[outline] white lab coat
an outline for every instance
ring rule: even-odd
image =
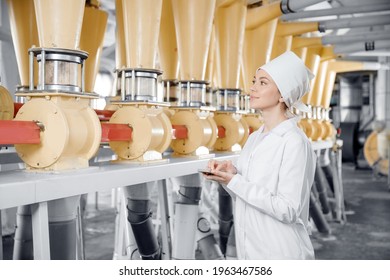
[[[297,120],[293,118],[282,122],[268,133],[263,133],[263,127],[250,136],[241,153],[237,163],[237,173],[225,188],[235,200],[235,209],[234,214],[237,255],[239,259],[314,259],[314,251],[310,240],[308,227],[310,190],[313,182],[316,162],[316,156],[312,149],[309,141],[305,135],[297,126]]]

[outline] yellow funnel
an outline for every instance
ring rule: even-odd
[[[249,88],[253,77],[257,68],[270,61],[271,57],[272,48],[274,41],[275,33],[277,25],[277,19],[273,19],[253,29],[246,29],[244,38],[243,61],[243,78],[244,88],[246,92],[249,92]]]
[[[270,4],[249,9],[248,9],[246,21],[246,29],[251,29],[255,28],[272,20],[277,18],[282,15],[282,12],[280,6],[280,1]]]
[[[89,53],[88,58],[85,63],[85,91],[89,92],[93,92],[96,78],[96,76],[99,70],[100,60],[108,17],[107,13],[95,7],[86,6],[84,11],[84,15],[80,43],[80,49],[85,51]]]
[[[275,36],[273,46],[272,48],[271,59],[273,59],[277,57],[285,52],[289,50],[291,50],[292,42],[292,35],[288,36]]]
[[[172,4],[171,1],[163,0],[162,11],[160,28],[159,47],[159,56],[160,60],[161,68],[163,72],[162,76],[164,80],[176,80],[178,77],[179,66],[177,45],[176,41],[175,28],[173,16]]]
[[[7,2],[8,6],[11,30],[15,51],[19,72],[21,85],[27,87],[29,84],[29,72],[28,49],[35,45],[38,46],[38,35],[34,5],[33,0],[8,0]],[[34,72],[37,73],[38,69],[38,64],[34,61]],[[34,85],[36,87],[38,75],[36,75]]]
[[[317,31],[318,29],[318,22],[287,22],[289,23],[279,21],[277,26],[275,39],[274,40],[274,44],[271,57],[272,59],[284,53],[284,52],[292,49],[293,42],[293,36],[299,35],[310,32]]]
[[[55,48],[79,49],[79,44],[84,12],[85,0],[34,0],[37,22],[40,47]]]
[[[216,1],[214,0],[189,0],[185,1],[179,0],[172,0],[172,4],[174,17],[179,55],[180,67],[180,80],[204,80],[211,33]]]
[[[215,56],[216,48],[215,50],[216,45],[215,40],[216,42],[215,33],[215,27],[213,26],[211,35],[209,48],[207,61],[205,78],[207,82],[208,80],[213,87],[213,77],[215,69],[214,64],[215,66]]]
[[[130,68],[142,68],[155,69],[155,59],[157,48],[160,26],[162,6],[162,0],[122,0],[123,9],[124,29],[125,36],[126,58],[126,66]]]
[[[322,93],[323,90],[325,86],[326,80],[327,69],[329,61],[327,60],[326,60],[321,62],[319,67],[317,76],[315,80],[313,89],[310,93],[309,104],[313,106],[313,107],[317,107],[321,105]]]
[[[297,36],[293,38],[292,49],[296,49],[306,47],[317,47],[322,46],[322,44],[321,37],[303,37]]]
[[[239,87],[240,62],[242,55],[245,27],[245,21],[247,9],[245,0],[236,0],[229,6],[217,9],[215,17],[215,23],[217,42],[217,52],[221,70],[221,78],[220,87],[225,88],[233,89]]]
[[[318,22],[283,22],[279,21],[277,31],[277,36],[288,36],[292,35],[294,36],[316,31],[318,31]]]
[[[116,45],[115,43],[116,50],[115,48],[116,54],[115,53],[116,62],[116,68],[119,69],[125,67],[126,61],[125,39],[124,30],[123,13],[122,0],[116,0],[115,4],[116,14]]]
[[[321,58],[318,53],[320,48],[306,48],[307,50],[306,55],[305,64],[311,71],[315,76],[315,78],[311,80],[310,85],[310,89],[311,89],[307,94],[303,96],[302,101],[306,104],[311,104],[312,95],[315,82],[317,78],[319,68],[320,64],[320,60]]]

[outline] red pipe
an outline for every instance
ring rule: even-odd
[[[132,128],[130,127],[126,124],[103,123],[101,123],[102,129],[102,135],[101,142],[106,143],[106,142],[115,141],[131,141],[132,139]]]
[[[183,125],[172,125],[172,139],[187,139],[188,137],[188,128]]]
[[[222,126],[218,126],[218,138],[225,138],[226,136],[226,129]]]
[[[0,145],[25,144],[40,144],[40,132],[41,130],[37,123],[32,121],[26,121],[4,120],[0,120]]]

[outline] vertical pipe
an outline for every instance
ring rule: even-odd
[[[312,188],[312,192],[310,194],[310,206],[309,210],[310,216],[313,220],[317,228],[320,233],[329,234],[331,233],[329,226],[325,218],[322,213],[321,208],[316,195],[315,192],[315,188]]]
[[[223,188],[220,184],[218,187],[219,201],[219,216],[218,214],[219,222],[220,245],[223,254],[226,255],[227,245],[228,240],[229,236],[233,223],[233,208],[232,199],[228,193]]]
[[[235,233],[234,224],[233,224],[230,230],[230,231],[226,248],[226,251],[225,256],[226,254],[226,259],[230,260],[233,259],[237,259],[236,242]]]
[[[0,209],[0,260],[1,260],[5,259],[3,257],[3,243],[2,238],[3,240],[2,227],[2,212]]]
[[[319,163],[320,162],[317,162],[315,174],[315,178],[317,191],[323,214],[327,215],[330,211],[329,203],[328,199],[327,190],[329,188],[327,180]]]
[[[50,255],[52,260],[74,260],[77,258],[77,254],[76,250],[77,246],[77,207],[80,202],[80,196],[75,196],[64,199],[53,200],[48,202],[49,224],[50,248]]]
[[[174,238],[172,250],[172,259],[195,259],[195,236],[197,229],[197,225],[199,209],[199,202],[201,194],[201,183],[199,175],[195,174],[196,175],[191,175],[175,178],[179,187],[177,202],[175,203],[174,234]]]
[[[14,238],[13,259],[16,260],[34,260],[33,247],[32,226],[32,222],[31,209],[29,204],[24,206],[19,206],[17,211],[16,222],[15,234]]]
[[[222,253],[220,248],[217,243],[212,232],[211,233],[211,228],[209,220],[205,217],[201,215],[197,222],[197,234],[199,237],[197,242],[201,253],[203,257],[203,259],[208,260],[224,259],[224,257]]]
[[[139,185],[134,185],[124,188],[125,196],[127,199],[127,208],[128,214],[127,218],[131,226],[138,249],[138,250],[143,260],[157,260],[161,258],[161,249],[154,231],[152,220],[152,216],[150,194],[147,184],[137,184]]]

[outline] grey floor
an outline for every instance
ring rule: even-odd
[[[356,170],[353,166],[345,164],[343,170],[344,193],[348,212],[346,224],[327,220],[331,229],[331,234],[324,235],[315,230],[311,237],[315,249],[316,259],[338,260],[353,259],[371,260],[390,259],[390,194],[387,184],[387,177],[374,177],[371,170]],[[115,211],[111,206],[111,193],[99,193],[98,202],[96,209],[95,194],[89,194],[85,222],[85,249],[86,259],[112,259],[113,255],[115,224]],[[12,247],[13,243],[12,236],[7,236],[3,238],[4,252],[4,259],[12,259]],[[201,259],[201,254],[196,255]]]

